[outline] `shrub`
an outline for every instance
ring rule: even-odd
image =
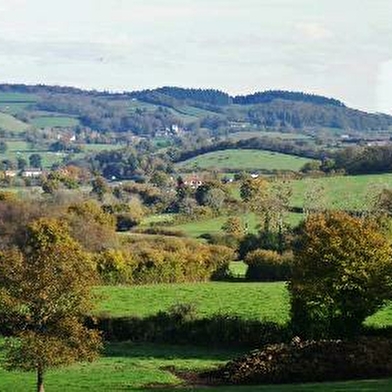
[[[218,314],[207,317],[198,318],[193,304],[178,304],[164,312],[160,312],[154,315],[143,318],[137,317],[122,317],[116,318],[101,316],[86,320],[87,325],[100,329],[107,341],[119,341],[150,342],[172,344],[180,344],[204,346],[221,347],[233,346],[238,347],[256,347],[262,345],[290,340],[290,333],[287,327],[272,322],[244,319],[240,317],[222,314]]]
[[[96,258],[97,268],[104,283],[114,284],[118,283],[127,284],[170,283],[207,281],[218,274],[220,276],[228,271],[230,262],[233,258],[233,250],[225,247],[202,244],[194,240],[175,237],[155,236],[151,238],[136,235],[126,239],[122,251],[103,251]]]
[[[278,281],[287,280],[290,276],[290,262],[293,256],[289,253],[282,255],[274,251],[258,249],[249,253],[244,260],[248,267],[246,273],[246,279],[257,281]]]

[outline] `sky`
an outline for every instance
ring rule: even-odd
[[[174,86],[221,89],[233,95],[272,89],[301,91],[324,95],[340,99],[350,106],[364,110],[392,113],[392,0],[129,0],[0,0],[0,83],[40,83],[73,86],[91,89],[118,91],[143,89],[169,85]]]

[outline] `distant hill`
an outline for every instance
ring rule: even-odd
[[[152,136],[180,129],[186,132],[192,132],[201,127],[210,130],[212,134],[219,132],[266,130],[286,130],[294,132],[310,128],[330,128],[356,132],[380,130],[389,130],[392,126],[392,116],[365,112],[349,108],[341,101],[331,98],[299,92],[281,91],[272,91],[258,92],[254,94],[234,97],[224,92],[213,89],[200,89],[172,87],[163,87],[151,90],[117,93],[90,91],[69,87],[37,85],[23,85],[1,84],[0,89],[0,111],[32,127],[38,127],[47,124],[59,124],[58,117],[70,118],[61,124],[77,127],[87,127],[99,132],[124,132],[144,136]],[[58,118],[52,121],[51,116]]]

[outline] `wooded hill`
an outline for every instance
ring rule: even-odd
[[[69,116],[78,122],[78,126],[87,127],[99,132],[125,132],[142,136],[152,136],[162,133],[176,133],[179,129],[185,131],[193,131],[203,127],[213,132],[224,130],[228,131],[243,130],[276,129],[294,132],[300,129],[313,128],[330,128],[357,131],[389,130],[392,125],[392,116],[382,114],[368,113],[346,107],[343,103],[335,99],[298,92],[278,91],[261,92],[250,95],[233,97],[224,92],[211,89],[190,89],[174,87],[164,87],[156,89],[133,92],[115,93],[82,90],[77,88],[39,85],[34,86],[2,84],[0,88],[0,111],[11,115],[28,125],[34,124],[40,116]]]

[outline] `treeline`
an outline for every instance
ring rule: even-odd
[[[387,130],[392,123],[392,117],[387,115],[379,114],[372,114],[336,105],[327,104],[323,105],[310,102],[300,102],[281,100],[273,100],[273,101],[255,105],[250,107],[246,106],[240,107],[236,106],[227,108],[227,118],[231,121],[246,121],[259,127],[266,128],[300,129],[303,128],[320,127],[335,128],[351,130]]]
[[[344,103],[340,101],[335,99],[317,95],[312,94],[308,94],[301,92],[297,92],[277,90],[268,90],[270,91],[258,92],[253,94],[242,96],[235,96],[233,99],[233,103],[243,105],[255,104],[268,103],[273,101],[277,99],[289,101],[306,102],[318,105],[331,105],[341,107],[345,107]]]
[[[355,147],[350,147],[338,152],[334,157],[335,165],[335,169],[344,169],[349,174],[362,174],[385,173],[392,172],[392,145],[385,146],[377,146]]]
[[[232,103],[232,97],[228,94],[219,90],[215,89],[198,89],[188,88],[170,87],[166,86],[152,90],[147,90],[136,93],[134,93],[138,98],[142,98],[149,94],[153,93],[157,93],[165,95],[176,99],[182,101],[194,101],[206,103],[214,105],[228,105]]]

